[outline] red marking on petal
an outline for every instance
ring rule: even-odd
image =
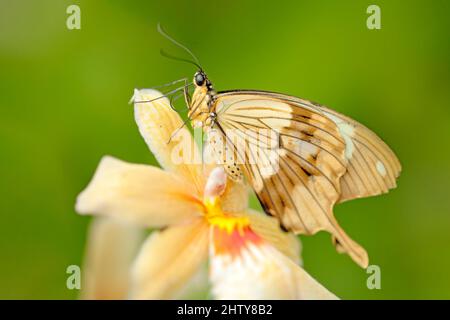
[[[213,243],[215,251],[215,254],[220,255],[225,254],[229,255],[233,257],[239,256],[242,250],[250,244],[258,245],[264,240],[259,236],[253,232],[249,226],[242,229],[235,229],[230,233],[226,230],[222,229],[218,227],[214,227],[213,232]]]

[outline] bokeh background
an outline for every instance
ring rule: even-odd
[[[381,266],[382,290],[368,290],[366,284],[367,274],[346,256],[337,254],[326,233],[303,238],[305,269],[332,291],[344,299],[450,298],[450,125],[449,1],[189,1],[125,1],[111,0],[81,1],[43,1],[0,0],[0,298],[49,299],[75,299],[79,292],[66,289],[66,266],[73,264],[81,265],[89,218],[78,216],[74,211],[75,198],[88,182],[102,155],[109,154],[131,162],[156,163],[140,136],[133,119],[132,106],[127,104],[134,87],[149,87],[192,75],[196,70],[189,65],[168,60],[159,55],[160,47],[177,54],[182,53],[156,32],[156,23],[160,21],[168,32],[188,45],[198,56],[217,89],[253,88],[283,92],[317,101],[355,118],[374,130],[395,150],[404,167],[396,189],[384,196],[353,201],[337,206],[335,212],[344,229],[368,250],[371,263]],[[382,30],[368,30],[366,9],[371,3],[381,6]],[[72,3],[81,7],[81,30],[68,30],[66,9]]]

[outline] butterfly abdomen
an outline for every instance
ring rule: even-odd
[[[222,166],[230,179],[237,182],[241,182],[243,178],[243,174],[239,159],[237,154],[233,150],[225,141],[227,137],[223,135],[216,129],[209,129],[208,132],[208,146],[211,150],[210,154],[212,154],[214,158],[215,163]]]

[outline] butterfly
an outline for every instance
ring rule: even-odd
[[[395,187],[401,168],[399,160],[387,144],[372,131],[358,122],[334,110],[310,101],[281,93],[255,90],[240,90],[216,91],[192,52],[169,36],[159,27],[161,32],[173,42],[186,50],[196,60],[177,59],[191,62],[198,67],[191,84],[183,86],[185,101],[188,107],[188,118],[194,127],[201,127],[207,133],[209,145],[217,160],[231,179],[238,182],[246,180],[252,187],[266,213],[277,218],[284,229],[299,234],[311,235],[323,230],[329,232],[338,252],[345,252],[358,264],[365,269],[368,265],[368,256],[365,250],[348,236],[338,223],[333,213],[334,205],[348,200],[382,194]],[[191,85],[195,87],[191,96],[186,88]]]

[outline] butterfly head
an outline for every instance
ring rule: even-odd
[[[210,80],[208,78],[205,72],[201,70],[198,70],[194,75],[193,81],[196,88],[204,88],[208,90],[212,90],[212,84]]]
[[[192,122],[193,127],[202,127],[209,126],[212,120],[211,117],[214,113],[214,110],[211,109],[211,103],[214,92],[212,84],[205,73],[201,69],[194,74],[193,81],[195,88],[189,107],[189,113],[188,115]]]

